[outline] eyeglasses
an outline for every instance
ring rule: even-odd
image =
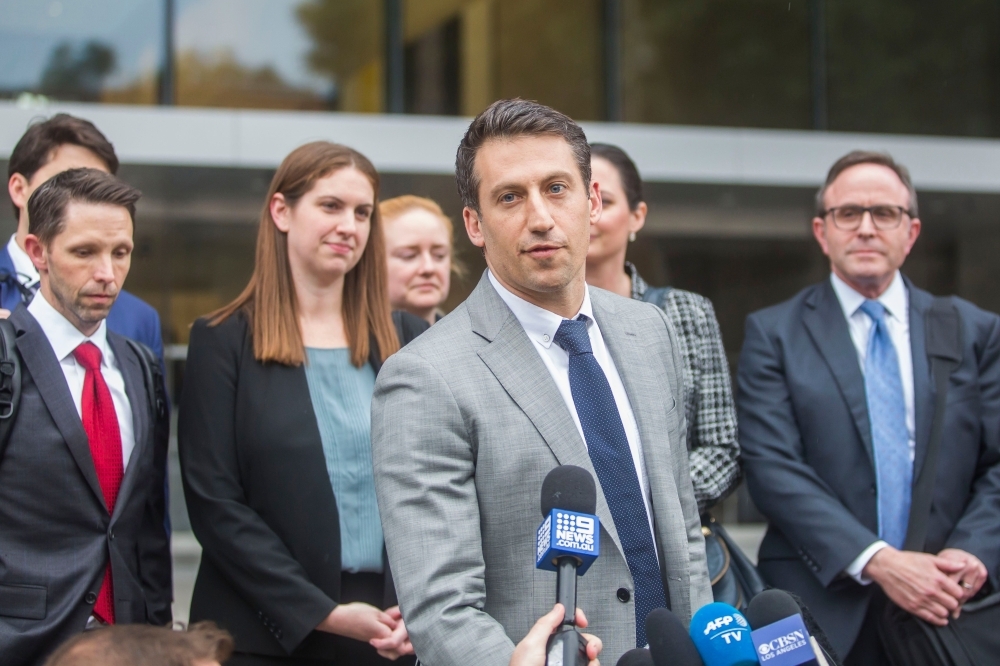
[[[824,211],[822,216],[832,215],[834,225],[839,229],[849,231],[857,230],[861,226],[865,213],[870,213],[874,226],[879,230],[891,230],[897,228],[900,224],[904,214],[912,217],[911,212],[902,206],[886,205],[878,205],[867,207],[852,205],[847,205],[830,208]]]

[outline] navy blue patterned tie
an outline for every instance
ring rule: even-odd
[[[569,376],[571,391],[591,459],[613,518],[635,586],[636,647],[646,646],[645,619],[652,610],[666,606],[666,596],[637,472],[621,418],[609,382],[593,353],[587,329],[587,316],[581,315],[575,320],[562,320],[553,341],[569,354]]]
[[[865,386],[876,469],[879,529],[879,537],[899,550],[903,547],[907,533],[912,487],[912,465],[909,448],[909,433],[906,422],[906,407],[897,352],[886,326],[884,306],[875,300],[866,300],[859,308],[872,319],[865,364]]]

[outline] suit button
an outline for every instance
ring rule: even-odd
[[[617,590],[617,597],[620,602],[627,603],[631,598],[631,594],[629,590],[623,587]]]
[[[274,634],[277,639],[280,640],[282,639],[282,631],[281,629],[277,629]]]
[[[97,598],[96,594],[92,592],[88,592],[85,597],[85,602],[88,604],[92,604],[96,603]]]
[[[873,495],[877,495],[877,488],[875,484],[872,484],[870,488],[870,493]]]
[[[113,529],[109,530],[109,538],[110,540],[114,540],[115,538],[115,533]]]

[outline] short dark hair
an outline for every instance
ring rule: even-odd
[[[35,235],[45,246],[64,229],[67,204],[74,201],[92,204],[108,204],[126,208],[133,222],[135,218],[135,204],[141,196],[140,191],[120,181],[116,176],[91,168],[79,168],[68,170],[55,175],[36,189],[27,202],[29,217],[29,233]]]
[[[45,661],[45,666],[133,666],[138,663],[147,666],[193,666],[197,661],[214,660],[221,663],[229,659],[235,647],[231,636],[211,622],[201,622],[193,625],[186,631],[174,631],[165,627],[134,624],[114,625],[78,634],[64,644]]]
[[[599,157],[609,162],[618,172],[627,199],[629,210],[635,211],[640,203],[644,201],[642,180],[635,164],[626,152],[618,146],[604,143],[590,143],[592,157]]]
[[[90,121],[63,113],[59,113],[49,119],[33,123],[19,140],[10,155],[8,166],[8,181],[16,172],[30,180],[34,174],[52,159],[53,154],[60,146],[69,144],[79,146],[90,151],[103,161],[112,174],[116,174],[119,167],[119,162],[112,145],[105,136]],[[14,206],[15,218],[20,214],[18,207]]]
[[[590,147],[582,128],[573,120],[561,112],[536,102],[517,98],[496,101],[474,119],[467,130],[459,146],[456,157],[456,177],[458,192],[464,206],[480,212],[478,190],[481,181],[475,170],[475,160],[479,149],[489,140],[510,139],[526,136],[552,135],[562,137],[570,146],[579,168],[585,186],[589,188],[591,178]]]
[[[827,190],[840,174],[851,167],[863,164],[874,164],[884,166],[892,170],[909,191],[909,207],[908,212],[911,217],[919,217],[917,195],[908,170],[904,165],[897,162],[887,153],[873,151],[855,150],[838,159],[829,170],[824,184],[817,192],[815,203],[815,211],[817,216],[822,217],[826,214],[825,200],[825,194]]]

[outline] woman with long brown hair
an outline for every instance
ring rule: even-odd
[[[377,664],[413,653],[392,587],[375,496],[370,449],[370,404],[376,374],[386,358],[428,326],[414,316],[390,311],[386,282],[385,246],[378,208],[379,174],[357,150],[326,142],[314,142],[294,150],[275,172],[260,219],[254,272],[245,290],[230,304],[193,324],[179,418],[179,445],[186,500],[193,530],[204,549],[191,604],[191,621],[212,620],[232,633],[237,649],[229,664]]]

